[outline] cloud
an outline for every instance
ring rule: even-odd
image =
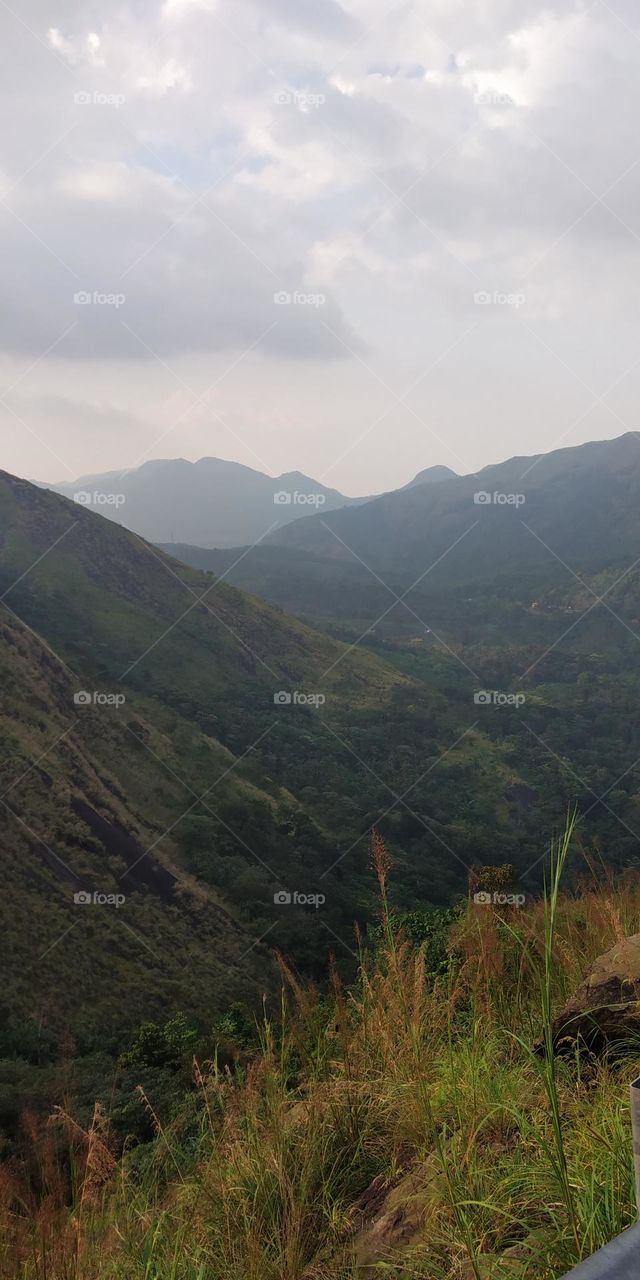
[[[482,435],[495,456],[508,451],[515,421],[528,433],[519,452],[553,443],[547,403],[595,374],[601,388],[632,363],[640,188],[635,136],[640,97],[635,56],[636,13],[630,0],[590,7],[588,0],[554,0],[542,10],[536,0],[437,1],[427,11],[404,0],[167,0],[130,0],[108,7],[68,0],[52,26],[50,5],[32,0],[28,29],[7,12],[0,102],[15,125],[4,133],[0,155],[0,217],[4,246],[0,357],[28,369],[32,404],[64,373],[81,406],[95,402],[88,378],[117,365],[123,411],[140,421],[139,399],[166,365],[189,376],[189,363],[227,366],[250,349],[251,386],[240,378],[225,410],[268,450],[292,441],[290,421],[306,423],[322,391],[342,437],[358,438],[360,407],[384,384],[400,391],[435,361],[412,425],[404,425],[408,471],[452,457],[423,455],[431,386],[444,426],[471,467],[479,464]],[[89,471],[100,438],[100,466],[121,463],[116,420],[110,459],[108,414],[87,414],[87,458],[78,469]],[[312,468],[321,420],[295,436],[301,456],[275,458],[271,469]],[[527,308],[476,313],[476,291],[526,292]],[[332,474],[332,482],[357,491],[356,461],[381,470],[365,487],[384,487],[386,462],[371,457],[354,445],[353,474]],[[470,430],[463,389],[482,406],[480,429]],[[287,411],[255,402],[291,390],[294,401]],[[51,440],[64,441],[64,414],[50,414]],[[600,429],[614,429],[614,419],[601,407]],[[497,354],[502,344],[511,351],[508,371]],[[327,432],[325,465],[336,464]],[[393,411],[388,427],[398,431],[401,411]],[[502,413],[490,410],[492,386]],[[280,292],[298,301],[274,302]]]
[[[267,14],[270,20],[275,19],[289,31],[318,35],[331,38],[348,38],[355,41],[361,31],[361,24],[336,0],[323,0],[322,5],[315,0],[251,0],[257,10]]]

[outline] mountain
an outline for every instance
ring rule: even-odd
[[[326,951],[326,936],[303,908],[277,912],[273,893],[283,887],[309,894],[340,853],[317,803],[317,818],[292,793],[318,780],[313,735],[316,690],[336,726],[360,707],[383,705],[409,682],[371,655],[351,652],[229,587],[172,562],[133,534],[58,496],[0,473],[0,584],[4,689],[2,782],[12,790],[0,809],[6,886],[2,909],[22,920],[20,976],[11,990],[11,1015],[21,1013],[27,996],[37,1008],[52,983],[63,1005],[47,1005],[52,1020],[80,1012],[89,975],[97,1017],[123,995],[114,993],[109,966],[84,939],[82,964],[76,961],[77,891],[126,892],[119,939],[135,949],[131,931],[140,932],[140,961],[154,968],[145,951],[161,953],[160,972],[142,981],[134,963],[125,1009],[132,1017],[166,1002],[167,982],[174,982],[176,1002],[202,1008],[203,991],[211,1009],[250,989],[269,967],[250,953],[254,944],[277,923],[282,948],[304,951],[308,962]],[[350,929],[356,905],[327,876],[325,924]],[[111,918],[91,909],[81,915],[97,947]],[[55,899],[44,911],[40,905],[43,873]],[[15,929],[9,929],[7,964],[16,968]],[[171,964],[162,959],[164,933],[171,937]],[[193,992],[191,967],[200,967],[203,985]],[[72,929],[72,950],[59,942]],[[192,923],[201,913],[202,933]]]
[[[204,1030],[239,1001],[249,1012],[277,991],[274,946],[306,972],[318,972],[333,946],[350,965],[353,919],[366,916],[366,833],[371,805],[382,815],[389,807],[389,793],[373,776],[360,782],[350,725],[373,745],[385,730],[368,725],[372,714],[399,721],[395,698],[413,689],[407,678],[371,655],[350,651],[228,586],[171,561],[128,531],[52,493],[0,472],[0,860],[3,888],[0,904],[0,1137],[16,1132],[25,1105],[45,1109],[74,1090],[90,1109],[96,1096],[112,1096],[117,1073],[124,1134],[141,1108],[121,1086],[118,1054],[140,1023],[188,1015]],[[442,892],[451,892],[452,878],[443,876]]]
[[[194,463],[181,459],[147,461],[134,471],[81,477],[77,482],[50,486],[57,492],[73,499],[154,542],[183,541],[206,547],[225,547],[257,542],[274,529],[317,510],[330,511],[346,505],[357,505],[367,499],[348,497],[299,472],[293,471],[274,478],[241,464],[216,458],[203,458]]]
[[[183,459],[149,461],[131,472],[113,472],[83,477],[73,483],[45,486],[129,528],[152,542],[193,544],[205,548],[223,548],[256,543],[278,528],[315,512],[327,513],[348,506],[358,506],[371,500],[366,497],[350,498],[297,471],[288,472],[274,478],[246,466],[216,458],[204,458],[193,464]],[[454,475],[448,467],[434,466],[420,472],[408,486],[434,483]]]
[[[616,440],[593,443],[531,459],[517,458],[481,473],[389,495],[360,508],[297,524],[242,556],[239,550],[201,553],[199,563],[223,573],[347,643],[367,648],[425,687],[443,689],[457,721],[471,682],[487,695],[477,711],[477,728],[515,774],[505,794],[519,798],[526,811],[525,827],[534,811],[552,827],[563,810],[579,805],[578,832],[588,864],[638,866],[640,841],[640,668],[640,440],[632,432]],[[512,814],[515,839],[523,814]],[[520,710],[515,716],[507,708],[518,697]],[[468,786],[475,806],[476,777]],[[185,547],[184,558],[198,554]]]
[[[0,621],[0,676],[4,693],[0,726],[0,831],[3,889],[0,905],[4,979],[0,1005],[0,1038],[5,1056],[14,1039],[23,1047],[26,1027],[44,1044],[67,1028],[87,1039],[176,1007],[188,1008],[204,1017],[231,998],[255,999],[257,983],[273,984],[268,955],[235,911],[181,868],[171,824],[188,807],[184,783],[170,771],[167,733],[139,703],[127,707],[75,705],[79,682],[44,642],[4,607]],[[229,768],[233,758],[201,737],[192,743],[210,769]],[[105,894],[103,903],[76,901],[76,896]],[[246,795],[247,783],[236,777],[238,796]]]
[[[640,555],[640,521],[637,514],[640,495],[640,436],[629,433],[615,440],[591,443],[534,457],[517,457],[482,470],[479,474],[450,479],[433,486],[420,485],[381,496],[358,509],[335,512],[273,532],[265,542],[348,562],[359,559],[376,571],[389,571],[408,581],[429,577],[429,586],[474,585],[480,580],[496,580],[503,574],[513,580],[523,572],[532,583],[560,577],[562,558],[578,569],[600,570],[613,560]]]
[[[402,487],[402,491],[421,485],[439,483],[444,480],[456,478],[456,473],[449,467],[440,465],[436,465],[421,470],[409,483]]]
[[[369,625],[386,635],[421,633],[415,622],[434,628],[450,613],[454,599],[459,619],[469,598],[495,593],[528,606],[555,589],[576,581],[570,574],[597,574],[610,566],[631,564],[640,554],[640,438],[630,432],[618,439],[587,444],[532,457],[517,457],[484,469],[480,474],[443,479],[437,484],[412,484],[353,509],[329,512],[273,532],[257,547],[207,552],[183,545],[173,550],[185,561],[228,576],[231,581],[324,628],[347,619],[359,635]]]
[[[400,605],[384,581],[350,559],[278,546],[258,548],[284,576],[295,560],[298,584],[325,614],[323,633],[210,574],[178,562],[131,532],[56,494],[0,472],[0,678],[0,855],[4,875],[0,950],[5,980],[0,1005],[0,1130],[5,1073],[14,1082],[16,1057],[38,1071],[69,1033],[83,1062],[107,1040],[115,1052],[142,1019],[189,1014],[205,1027],[237,1001],[249,1006],[274,988],[272,949],[313,978],[321,974],[330,950],[340,969],[354,970],[353,922],[365,933],[376,919],[368,867],[369,837],[374,826],[386,840],[394,865],[393,902],[405,912],[450,904],[465,892],[474,865],[513,863],[526,893],[536,894],[541,882],[540,829],[558,829],[569,805],[579,804],[579,838],[586,855],[614,867],[638,867],[640,699],[637,648],[640,625],[640,573],[629,560],[557,582],[549,572],[535,600],[515,558],[513,575],[410,593]],[[620,557],[630,552],[636,515],[632,454],[609,474],[620,504],[616,528]],[[411,489],[394,501],[429,500],[457,480]],[[95,1099],[93,1067],[84,1066],[86,1091]],[[76,893],[107,898],[76,903]]]
[[[5,968],[20,974],[7,989],[7,1020],[25,1017],[27,1002],[42,1013],[52,984],[59,995],[45,1007],[51,1023],[86,1026],[83,994],[90,985],[96,1020],[129,1020],[168,1004],[212,1010],[253,986],[256,966],[267,981],[268,967],[251,948],[265,937],[312,972],[336,944],[349,959],[353,919],[367,920],[367,833],[377,821],[404,861],[398,889],[405,901],[447,901],[464,881],[470,861],[499,846],[516,856],[505,789],[510,775],[498,753],[474,726],[469,685],[451,699],[363,648],[343,645],[226,584],[170,559],[134,534],[57,495],[0,472],[0,585],[5,703],[2,714],[2,783],[11,790],[0,809],[7,921]],[[115,993],[108,929],[114,930],[114,948],[142,949]],[[119,893],[127,898],[119,913],[74,904],[74,892]],[[469,781],[475,769],[492,774],[482,785],[486,821],[476,822]],[[303,897],[283,905],[273,899],[280,890]],[[304,900],[318,893],[325,897],[321,914]],[[193,989],[194,967],[207,977]],[[144,982],[137,973],[140,962],[150,967]],[[465,809],[451,799],[468,791]]]

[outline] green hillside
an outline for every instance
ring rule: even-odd
[[[370,629],[380,636],[414,636],[442,629],[449,643],[459,637],[471,604],[487,602],[486,621],[496,600],[526,607],[575,581],[572,575],[598,574],[620,566],[621,573],[640,556],[640,438],[632,432],[615,440],[591,443],[531,458],[514,458],[471,476],[449,478],[431,486],[411,486],[348,510],[322,513],[276,531],[256,547],[208,551],[194,546],[164,546],[186,562],[216,573],[225,573],[236,584],[346,639]]]
[[[5,475],[0,485],[0,585],[7,628],[20,637],[25,687],[45,670],[61,691],[38,700],[57,708],[53,723],[44,718],[39,735],[31,730],[18,698],[5,706],[6,757],[2,766],[9,785],[25,771],[13,793],[16,815],[3,811],[9,860],[17,828],[22,843],[58,849],[80,884],[99,864],[84,865],[92,850],[108,880],[136,887],[143,870],[145,903],[154,897],[151,859],[180,878],[190,877],[258,939],[265,938],[312,972],[322,967],[331,946],[350,964],[352,921],[368,919],[367,832],[378,821],[392,843],[402,841],[406,872],[397,890],[406,904],[448,901],[464,884],[471,861],[492,858],[497,848],[523,866],[527,860],[527,831],[514,830],[507,790],[515,775],[501,746],[495,751],[474,724],[472,687],[460,692],[456,707],[436,681],[429,689],[377,655],[338,643],[231,587],[170,560],[134,535],[57,496]],[[309,904],[273,902],[278,891],[325,897],[321,912]],[[46,779],[54,765],[69,793],[64,806]],[[126,1005],[127,1017],[159,1002],[146,993]],[[162,910],[179,892],[158,872]],[[79,751],[99,780],[82,776],[73,763]],[[73,704],[80,689],[104,701],[90,707]],[[136,846],[135,855],[104,823],[121,827]],[[209,1000],[220,1004],[220,982],[211,980]],[[60,944],[57,963],[72,962],[73,953]],[[77,918],[67,901],[64,927]],[[232,981],[224,983],[224,1000],[235,994]],[[45,776],[33,765],[44,751]],[[27,813],[30,831],[20,828],[20,818]],[[135,875],[126,871],[127,859],[136,863]],[[182,1005],[195,1003],[180,990]]]
[[[451,716],[463,720],[472,687],[522,694],[525,700],[518,715],[492,704],[477,710],[477,729],[492,746],[490,773],[494,767],[496,749],[529,791],[515,790],[523,802],[511,818],[527,846],[530,815],[554,824],[565,805],[577,799],[581,809],[580,832],[592,856],[614,864],[638,866],[640,834],[639,713],[640,578],[636,561],[640,553],[640,441],[632,433],[619,439],[564,450],[536,459],[515,459],[471,477],[448,480],[432,489],[394,494],[354,511],[335,513],[289,528],[286,545],[260,546],[247,554],[181,549],[186,559],[229,576],[341,639],[376,654],[427,688],[445,690]],[[525,494],[524,505],[474,504],[473,494],[481,490],[491,494]]]
[[[273,950],[311,978],[323,977],[330,954],[347,978],[354,970],[353,923],[366,935],[375,917],[368,868],[369,833],[377,826],[395,858],[394,901],[405,912],[449,905],[464,894],[473,867],[510,863],[525,890],[535,895],[541,885],[540,826],[557,827],[576,797],[580,806],[576,849],[568,865],[583,866],[578,849],[612,867],[636,866],[638,696],[633,629],[616,628],[602,606],[592,612],[578,647],[554,642],[583,597],[550,588],[537,607],[476,592],[461,603],[443,596],[442,635],[362,638],[344,622],[345,644],[220,580],[173,560],[135,535],[53,494],[4,474],[0,482],[0,660],[2,673],[0,846],[4,878],[2,1037],[0,1044],[0,1128],[15,1124],[18,1100],[58,1097],[59,1046],[71,1035],[82,1067],[76,1089],[84,1104],[142,1021],[188,1015],[202,1033],[236,1004],[248,1011],[273,989]],[[617,611],[637,616],[636,576],[628,574],[625,589],[612,577],[594,577],[592,590],[611,588]],[[121,905],[74,903],[76,893],[124,895]],[[506,703],[477,704],[481,689],[508,691]]]
[[[109,1152],[138,1144],[121,1169],[141,1191],[137,1209],[157,1220],[158,1198],[169,1193],[165,1133],[179,1178],[212,1149],[218,1180],[211,1194],[215,1222],[193,1210],[199,1233],[184,1279],[213,1274],[280,1274],[278,1189],[273,1223],[259,1240],[226,1217],[257,1201],[253,1177],[264,1187],[290,1109],[316,1097],[319,1119],[334,1088],[327,1126],[300,1128],[313,1160],[345,1129],[316,1187],[328,1216],[302,1205],[330,1252],[299,1246],[314,1274],[349,1274],[345,1244],[359,1197],[380,1177],[393,1181],[403,1160],[405,1122],[359,1127],[366,1096],[382,1117],[397,1105],[396,1084],[379,1089],[372,1046],[389,1037],[384,1077],[398,1052],[405,1064],[401,1096],[424,1077],[439,1008],[452,1011],[440,1025],[437,1074],[446,1071],[453,1035],[459,1043],[459,1067],[476,1059],[473,1026],[491,1009],[496,1020],[490,1068],[500,1062],[502,1108],[513,1077],[510,1056],[499,1057],[498,1039],[520,1028],[524,1009],[535,1032],[530,991],[521,1010],[517,962],[499,923],[475,937],[475,917],[462,907],[470,882],[503,873],[535,913],[546,860],[539,832],[560,828],[568,807],[578,805],[565,867],[569,885],[589,867],[599,882],[638,864],[640,684],[637,660],[640,572],[627,560],[544,583],[533,601],[523,579],[443,588],[428,597],[430,630],[412,614],[411,628],[361,634],[348,613],[358,598],[332,579],[328,561],[313,553],[344,612],[328,622],[342,641],[196,568],[188,567],[111,522],[9,475],[0,477],[0,752],[1,960],[5,980],[0,1006],[0,1151],[18,1188],[0,1202],[13,1264],[40,1226],[14,1220],[16,1197],[33,1193],[37,1206],[53,1167],[59,1168],[59,1242],[64,1251],[72,1162],[100,1143],[75,1128],[71,1155],[20,1113],[43,1116],[59,1101],[86,1132],[97,1097],[109,1112]],[[370,980],[383,994],[374,1025],[359,952],[382,941],[368,862],[373,828],[385,842],[394,868],[389,909],[420,942],[443,980],[464,974],[454,992],[424,980],[422,953],[411,959],[399,1000],[418,1001],[420,1029],[398,1045],[387,979],[397,956],[391,944]],[[553,1259],[575,1259],[563,1222],[543,1222],[516,1189],[512,1201],[530,1236],[550,1279],[561,1273]],[[140,1269],[155,1253],[160,1278],[171,1250],[185,1248],[184,1221],[154,1241],[114,1204],[118,1233]],[[305,1014],[282,1058],[276,951]],[[471,1257],[504,1252],[516,1242],[511,1232],[489,1232],[482,1214],[467,1214],[464,1239]],[[458,1280],[446,1241],[461,1224],[459,1191],[437,1202],[438,1266]],[[478,1198],[503,1194],[498,1149],[476,1166]],[[531,1180],[554,1179],[542,1144],[527,1150]],[[362,1005],[349,1048],[342,978]],[[442,1141],[467,1124],[459,1104],[444,1104]],[[476,981],[499,957],[505,982],[486,995]],[[585,1139],[579,1106],[571,1121],[577,1166]],[[206,1088],[191,1089],[193,1058],[208,1064]],[[362,1161],[343,1185],[338,1166],[362,1149]],[[272,1135],[252,1118],[277,1101]],[[591,1230],[594,1244],[621,1221],[617,1213]],[[416,1258],[431,1257],[432,1239],[415,1234]],[[118,1246],[109,1256],[114,1274],[128,1274]],[[587,929],[578,907],[566,944]],[[591,1211],[585,1184],[575,1211],[587,1221]],[[520,1120],[547,1124],[538,1104]],[[597,893],[589,903],[590,929],[599,923]],[[225,1145],[236,1116],[244,1136]],[[526,1056],[517,1066],[518,1082],[530,1079]],[[264,996],[260,1044],[254,1019]],[[336,989],[334,1009],[327,998],[327,973]],[[352,1094],[354,1064],[365,1092]],[[467,1088],[480,1087],[472,1066]],[[603,1111],[604,1128],[619,1116]]]
[[[5,613],[0,623],[0,668],[3,692],[0,737],[0,831],[4,890],[1,902],[4,986],[0,999],[4,1039],[25,1020],[47,1038],[69,1028],[91,1038],[99,1029],[107,1038],[117,1028],[183,1005],[204,1016],[221,1007],[229,995],[253,999],[261,979],[270,984],[267,955],[228,908],[186,874],[176,861],[176,844],[165,832],[185,806],[184,788],[160,763],[160,753],[167,755],[162,733],[140,708],[126,710],[74,707],[75,680],[32,633]],[[199,749],[208,752],[208,768],[222,773],[229,756],[200,739]],[[122,896],[117,905],[76,903],[73,896],[83,892]]]
[[[575,568],[599,569],[626,556],[631,560],[640,554],[640,526],[637,515],[640,492],[640,440],[634,432],[614,440],[590,443],[531,458],[517,458],[483,469],[479,474],[447,480],[433,486],[419,486],[383,496],[359,508],[347,509],[297,522],[271,534],[266,544],[297,548],[345,561],[358,557],[374,570],[400,572],[409,586],[420,574],[428,575],[430,588],[498,581],[505,574],[514,586],[522,573],[531,584],[562,581],[562,566],[554,557],[568,558]]]

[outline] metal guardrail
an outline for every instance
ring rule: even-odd
[[[566,1275],[562,1280],[640,1280],[640,1223],[630,1228],[601,1249]]]
[[[640,1076],[630,1084],[630,1101],[632,1128],[636,1197],[637,1211],[640,1220]]]

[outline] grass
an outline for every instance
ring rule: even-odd
[[[434,978],[425,968],[424,951],[399,935],[388,900],[389,861],[381,839],[373,839],[373,854],[381,901],[381,943],[371,955],[357,938],[360,960],[357,981],[346,991],[332,972],[328,994],[301,985],[283,962],[282,1003],[261,1026],[261,1049],[231,1071],[214,1062],[197,1064],[188,1144],[183,1116],[158,1133],[155,1144],[112,1162],[106,1118],[99,1107],[90,1132],[82,1133],[64,1116],[40,1146],[39,1195],[27,1193],[18,1173],[5,1170],[0,1189],[0,1276],[6,1280],[216,1280],[340,1280],[378,1276],[400,1280],[554,1280],[635,1220],[628,1081],[640,1071],[640,1040],[623,1058],[555,1057],[551,1050],[551,1016],[597,955],[640,928],[640,886],[629,880],[586,883],[571,896],[560,892],[560,879],[572,836],[571,822],[551,857],[550,882],[544,899],[503,913],[470,903],[450,930],[448,970]],[[533,1053],[530,1044],[542,1032],[547,1056]],[[74,1155],[70,1163],[59,1143],[60,1124]]]

